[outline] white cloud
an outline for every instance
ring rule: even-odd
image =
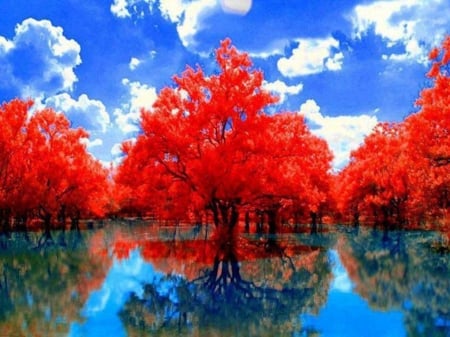
[[[111,149],[111,153],[113,157],[117,157],[122,155],[122,143],[117,143],[113,145]]]
[[[325,116],[320,112],[320,108],[314,100],[310,99],[301,105],[299,113],[303,115],[311,124],[311,131],[315,134],[325,139],[334,155],[333,167],[336,169],[342,168],[347,162],[351,151],[357,148],[363,141],[365,136],[369,134],[378,122],[377,117],[365,114],[353,116],[344,115],[333,117]]]
[[[81,126],[89,131],[97,131],[106,132],[106,131],[110,124],[110,120],[109,115],[103,103],[98,100],[91,99],[85,94],[80,95],[77,100],[73,99],[67,92],[47,98],[45,101],[45,105],[52,107],[57,111],[61,111],[65,113],[71,121],[77,125]]]
[[[123,133],[128,133],[138,131],[138,124],[140,117],[140,112],[142,108],[150,109],[155,101],[157,97],[156,89],[145,84],[141,84],[140,82],[132,82],[127,79],[123,79],[121,83],[129,89],[129,100],[125,103],[124,103],[120,109],[115,109],[114,114],[116,118],[115,122]]]
[[[127,7],[129,6],[129,1],[125,0],[114,0],[114,2],[110,7],[111,12],[116,16],[120,18],[130,17],[131,15]]]
[[[279,96],[280,100],[279,103],[283,103],[285,100],[287,95],[295,95],[299,93],[303,88],[303,84],[301,83],[300,83],[296,85],[289,86],[284,82],[280,80],[275,80],[277,81],[271,82],[264,81],[263,85],[264,89],[274,93]]]
[[[25,97],[49,96],[60,91],[71,91],[77,78],[74,72],[74,68],[81,63],[80,52],[80,46],[75,40],[65,38],[62,27],[56,27],[48,20],[37,20],[29,18],[16,26],[15,35],[10,41],[0,35],[0,61],[3,65],[2,81],[10,86],[14,86],[21,91],[21,95]]]
[[[14,43],[8,40],[2,36],[0,36],[0,55],[2,54],[6,54],[10,49],[14,47]]]
[[[154,0],[114,0],[110,7],[111,12],[118,18],[129,18],[133,15],[140,17],[144,16],[143,6],[147,8],[152,13],[154,5],[158,1]]]
[[[291,77],[314,74],[329,70],[330,71],[336,71],[342,69],[343,54],[337,51],[339,47],[339,42],[331,37],[320,39],[309,38],[305,39],[296,39],[295,41],[299,43],[298,47],[293,50],[292,54],[289,58],[283,57],[278,60],[277,65],[280,72],[287,77]]]
[[[88,148],[91,148],[101,146],[103,145],[103,140],[99,138],[93,139],[95,140],[91,140],[88,138],[83,138],[82,141]]]
[[[399,44],[404,46],[404,52],[400,54],[395,53],[390,55],[384,55],[383,58],[398,61],[402,61],[414,59],[421,63],[427,62],[427,54],[431,46],[438,45],[448,30],[450,23],[450,7],[447,1],[439,0],[431,0],[427,1],[419,0],[384,0],[356,6],[353,10],[349,17],[353,25],[355,37],[361,38],[364,34],[371,29],[378,35],[384,38],[387,42],[388,46]]]
[[[142,11],[139,10],[140,6],[144,5],[148,6],[150,12],[153,12],[157,5],[162,16],[167,20],[175,24],[180,40],[186,48],[196,47],[195,37],[198,31],[208,28],[202,23],[205,16],[212,14],[216,9],[220,8],[217,0],[131,0],[115,0],[110,8],[112,13],[119,18],[127,18],[133,15],[142,16]]]
[[[171,21],[172,22],[177,23],[181,20],[183,12],[186,10],[186,6],[184,1],[182,0],[160,0],[160,3],[159,8],[163,17],[167,20]]]
[[[130,70],[134,70],[138,67],[141,62],[138,58],[132,57],[130,61],[129,66]]]
[[[195,36],[197,32],[205,28],[202,23],[204,16],[213,12],[218,6],[217,0],[199,0],[193,1],[171,0],[160,0],[160,9],[164,17],[165,17],[177,25],[177,31],[181,41],[186,48],[195,47],[196,43]]]

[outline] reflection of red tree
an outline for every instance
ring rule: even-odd
[[[101,286],[111,265],[112,257],[107,254],[107,247],[103,232],[96,232],[92,237],[90,232],[79,232],[72,231],[64,233],[65,247],[54,246],[41,248],[37,251],[29,249],[30,247],[20,245],[16,251],[17,245],[10,248],[14,251],[4,254],[0,262],[0,324],[0,336],[60,336],[69,334],[70,323],[82,321],[81,313],[84,305],[92,292]],[[30,242],[35,242],[40,235],[36,233],[29,233]],[[84,248],[83,243],[87,243],[88,251]]]
[[[146,227],[141,229],[136,228],[131,232],[120,230],[116,232],[112,246],[114,256],[119,259],[128,258],[131,251],[138,248],[143,258],[157,269],[167,274],[177,274],[182,275],[188,280],[193,280],[199,277],[205,269],[211,268],[218,261],[227,261],[235,258],[242,266],[242,274],[250,278],[258,278],[263,271],[254,263],[246,263],[258,260],[266,260],[276,264],[283,270],[281,277],[286,280],[290,278],[295,270],[305,269],[313,274],[317,259],[322,250],[297,243],[270,242],[266,240],[253,241],[237,235],[231,238],[216,232],[212,239],[206,240],[193,239],[175,240],[158,238],[157,233],[158,227],[150,228]]]
[[[89,259],[98,267],[93,269],[83,268],[85,265],[80,266],[82,272],[77,287],[80,296],[84,299],[83,303],[87,299],[90,293],[95,290],[100,288],[104,281],[108,272],[112,265],[113,260],[111,255],[109,254],[107,240],[105,237],[105,231],[97,231],[89,238],[88,249]]]

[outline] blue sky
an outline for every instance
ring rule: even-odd
[[[450,29],[450,0],[321,0],[254,0],[88,0],[0,0],[0,39],[0,102],[8,101],[15,97],[34,97],[37,107],[50,106],[67,114],[74,126],[82,126],[90,132],[89,150],[105,163],[119,158],[119,144],[126,139],[134,138],[137,134],[140,106],[150,108],[161,88],[172,84],[171,76],[182,72],[186,65],[200,65],[208,73],[214,71],[213,51],[222,39],[230,37],[237,48],[249,52],[256,67],[264,71],[267,88],[281,96],[280,104],[274,110],[299,112],[305,115],[312,130],[327,140],[335,155],[334,166],[343,167],[350,151],[355,148],[378,121],[398,121],[415,110],[413,104],[421,89],[428,85],[425,75],[428,68],[427,54],[431,47],[439,44]]]

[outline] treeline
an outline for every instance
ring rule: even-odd
[[[332,154],[325,141],[310,132],[301,114],[288,112],[268,114],[265,109],[279,99],[263,88],[263,73],[254,68],[248,55],[237,50],[229,40],[224,40],[216,51],[217,72],[206,76],[200,67],[188,68],[179,76],[174,77],[175,86],[162,89],[154,105],[141,113],[141,132],[136,140],[123,142],[124,159],[118,167],[106,169],[88,153],[85,143],[88,135],[83,129],[73,129],[65,116],[50,109],[30,113],[31,102],[16,99],[0,106],[0,223],[2,231],[29,226],[31,219],[40,219],[47,232],[55,224],[65,228],[67,218],[75,228],[80,218],[120,215],[149,215],[163,221],[213,223],[217,226],[234,229],[241,220],[247,228],[252,221],[261,226],[266,223],[271,234],[277,232],[281,223],[311,223],[314,228],[326,218],[331,222],[371,223],[389,226],[411,226],[434,222],[448,225],[450,178],[450,77],[449,73],[450,37],[430,53],[431,69],[427,75],[432,85],[422,91],[416,103],[419,110],[398,124],[380,123],[352,155],[349,163],[339,174],[331,171]]]
[[[439,220],[449,226],[450,174],[450,76],[449,72],[450,50],[450,37],[447,37],[440,48],[435,48],[430,52],[431,68],[427,75],[432,84],[429,88],[424,89],[415,103],[419,110],[399,123],[382,123],[378,125],[359,148],[352,153],[350,163],[335,179],[335,199],[339,210],[346,220],[350,219],[357,224],[362,219],[367,222],[413,226]]]
[[[88,136],[87,132],[80,128],[71,128],[69,120],[62,114],[49,109],[31,112],[32,102],[16,99],[4,104],[0,108],[0,232],[7,233],[12,229],[20,230],[28,228],[34,220],[39,220],[38,226],[44,228],[47,233],[55,223],[65,228],[67,218],[73,227],[77,227],[80,218],[104,216],[110,201],[108,171],[87,152],[85,142]]]

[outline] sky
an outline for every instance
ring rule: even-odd
[[[280,101],[271,111],[290,111],[303,114],[312,131],[327,141],[335,156],[333,164],[336,169],[344,167],[351,150],[356,148],[379,121],[399,121],[418,109],[413,105],[422,89],[430,85],[425,75],[429,66],[427,56],[430,49],[439,44],[450,29],[450,0],[191,0],[0,0],[0,77],[0,102],[6,102],[16,97],[34,99],[36,110],[48,106],[66,114],[74,127],[82,127],[89,131],[88,150],[105,164],[121,158],[120,143],[135,138],[139,131],[139,117],[141,107],[150,109],[160,90],[166,86],[173,86],[172,76],[181,73],[187,65],[202,67],[207,75],[215,71],[214,51],[223,39],[229,37],[238,49],[249,53],[255,68],[264,71],[264,86],[280,97]]]

